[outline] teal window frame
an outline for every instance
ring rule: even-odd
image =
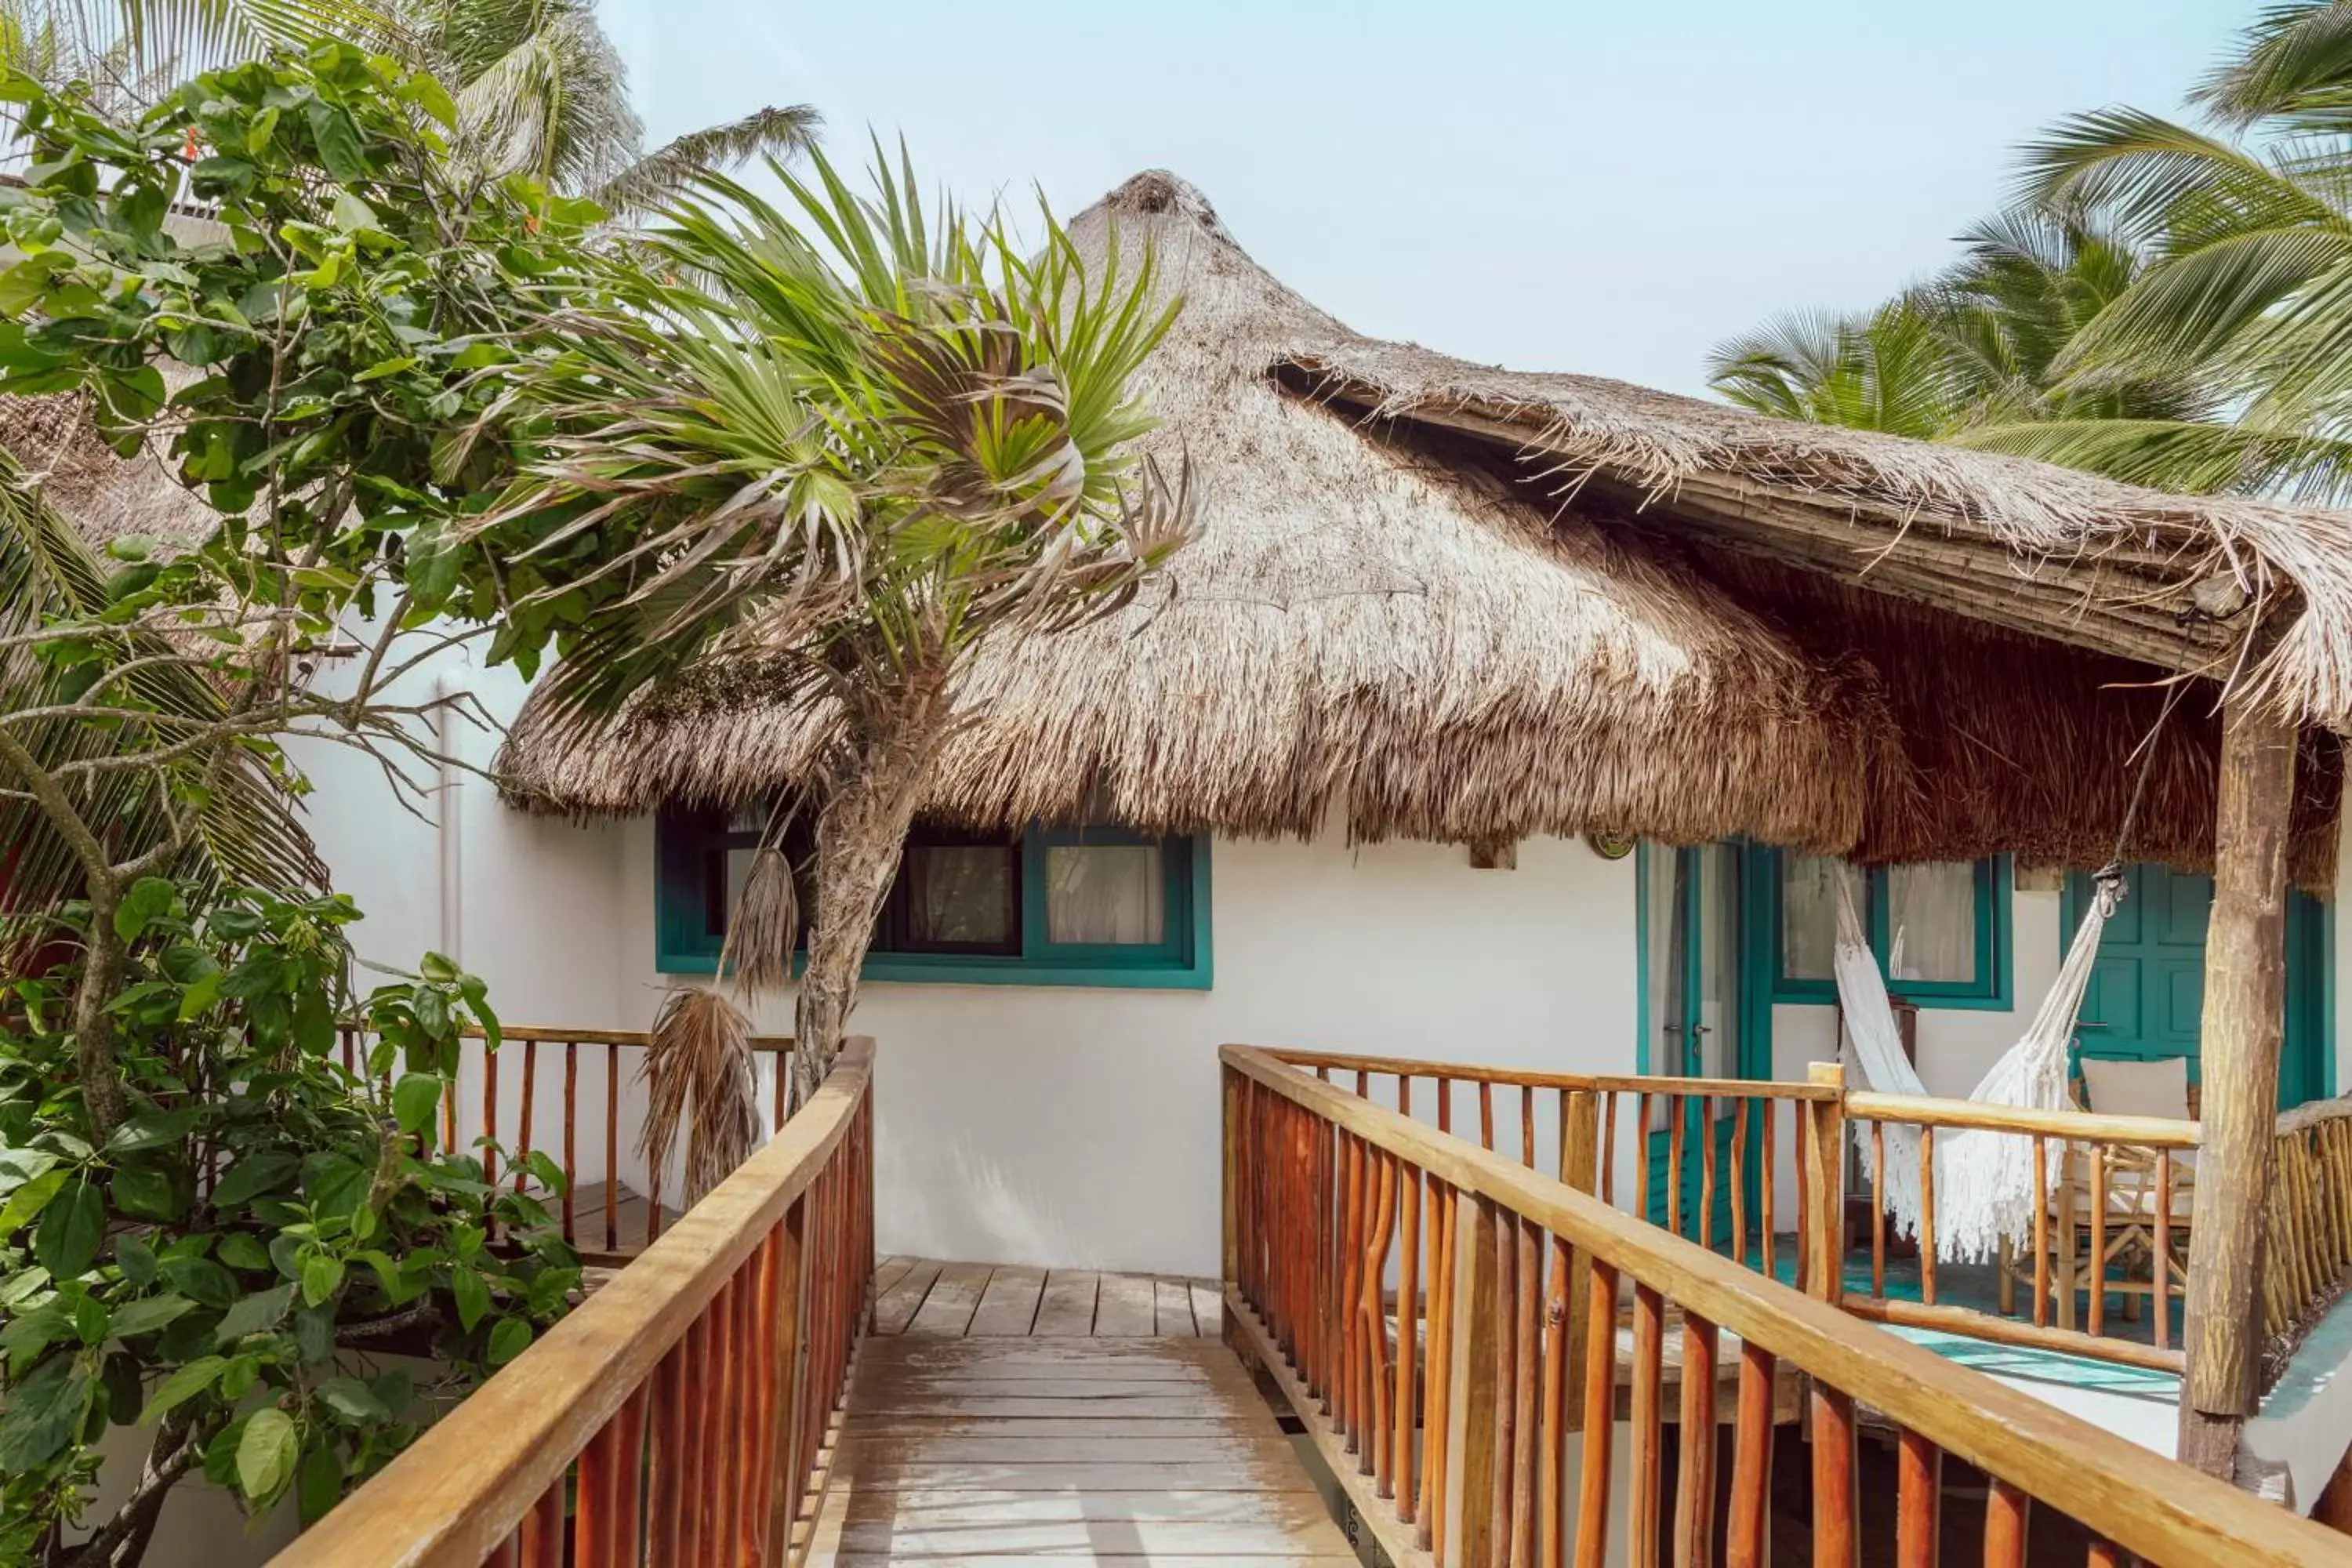
[[[1865,872],[1869,906],[1866,916],[1870,943],[1891,995],[1927,1009],[2008,1011],[2014,1008],[2013,867],[2011,856],[1998,855],[1979,858],[1971,865],[1976,882],[1976,977],[1967,982],[1895,980],[1885,967],[1891,942],[1887,868],[1872,868]],[[1777,1003],[1834,1005],[1838,999],[1834,979],[1790,976],[1785,973],[1783,872],[1786,852],[1772,847],[1751,847],[1749,869],[1759,894],[1749,905],[1763,946],[1759,971],[1770,976],[1770,998]]]
[[[869,951],[860,972],[869,982],[1199,990],[1213,989],[1211,849],[1208,835],[1156,837],[1106,824],[1078,827],[1033,827],[1018,837],[1023,951],[1017,954]],[[1053,943],[1047,937],[1045,857],[1052,847],[1081,845],[1158,845],[1163,857],[1163,939],[1156,945]],[[759,835],[697,827],[692,818],[665,811],[656,824],[656,968],[663,974],[717,973],[722,936],[709,930],[709,874],[713,852],[755,845]]]

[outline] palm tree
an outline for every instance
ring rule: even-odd
[[[640,586],[580,627],[546,681],[553,710],[604,715],[694,667],[697,679],[751,679],[828,714],[828,740],[817,781],[808,960],[795,1002],[803,1094],[838,1048],[866,944],[941,745],[956,721],[954,677],[982,640],[1048,632],[1121,606],[1189,529],[1190,496],[1127,450],[1153,423],[1129,381],[1173,320],[1175,303],[1157,302],[1150,263],[1091,277],[1049,214],[1034,257],[992,216],[924,212],[912,170],[878,163],[875,196],[856,196],[818,154],[812,183],[771,166],[790,195],[789,213],[712,175],[647,238],[646,252],[608,258],[627,311],[556,324],[577,346],[523,386],[551,432],[520,482],[478,527],[507,560],[545,567],[552,597],[571,591],[558,563],[584,528],[614,542],[578,570],[635,576]],[[780,979],[790,971],[791,920],[767,921],[768,949],[729,954],[737,975]],[[707,1002],[665,1017],[688,1033],[707,1030]]]
[[[589,197],[616,216],[650,210],[701,172],[730,168],[757,156],[791,157],[811,144],[820,118],[809,106],[766,107],[736,121],[687,133],[648,154],[643,127],[629,100],[625,67],[595,17],[594,0],[0,0],[0,65],[49,83],[83,79],[116,108],[141,106],[202,69],[332,37],[355,39],[422,65],[452,89],[459,116],[451,156],[480,178],[523,174],[559,194]]]
[[[643,126],[629,102],[625,67],[594,16],[594,0],[417,0],[393,12],[397,29],[414,50],[456,93],[460,132],[456,154],[489,174],[526,174],[554,191],[590,197],[614,213],[648,211],[678,192],[699,172],[730,168],[756,157],[788,157],[809,147],[820,117],[808,105],[762,108],[742,119],[688,133],[648,154],[643,148]]]
[[[2124,107],[2072,117],[2029,148],[2019,194],[2029,202],[2093,206],[2148,257],[2148,265],[2061,353],[2054,369],[2066,384],[2091,387],[2118,374],[2196,378],[2228,418],[2137,418],[2076,429],[2048,456],[2174,489],[2288,491],[2302,499],[2332,502],[2352,495],[2352,0],[2281,5],[2264,13],[2194,97],[2213,121],[2210,132]]]
[[[1730,402],[1781,416],[2045,456],[2083,425],[2156,417],[2192,420],[2208,410],[2192,380],[2179,376],[2113,374],[2077,384],[2063,383],[2055,367],[2080,332],[2137,278],[2144,263],[2137,251],[2081,209],[2020,209],[1998,216],[1963,235],[1964,257],[1946,272],[1861,317],[1788,316],[1717,347],[1708,362],[1711,383]]]

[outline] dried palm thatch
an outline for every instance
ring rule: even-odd
[[[77,393],[36,396],[0,395],[0,444],[26,469],[45,498],[94,549],[128,535],[145,536],[168,545],[190,546],[208,536],[218,516],[173,476],[168,462],[151,446],[134,458],[123,459],[108,445],[89,416],[87,397]]]
[[[683,1134],[683,1207],[691,1207],[741,1164],[760,1141],[760,1123],[750,1041],[751,1021],[722,995],[701,987],[672,991],[657,1016],[640,1079],[649,1091],[638,1149],[655,1173],[667,1172]]]
[[[1250,261],[1197,192],[1163,174],[1134,178],[1070,226],[1074,241],[1095,261],[1117,249],[1129,276],[1148,245],[1185,310],[1142,374],[1164,427],[1145,442],[1151,456],[1188,455],[1202,500],[1200,534],[1130,609],[1079,630],[983,646],[954,692],[962,721],[943,753],[926,814],[978,826],[1108,816],[1142,830],[1308,835],[1336,822],[1353,838],[1479,839],[1604,830],[1692,840],[1744,833],[1786,844],[1843,849],[1859,835],[1872,762],[1896,743],[1870,673],[1852,660],[1811,658],[1687,569],[1577,518],[1554,519],[1537,495],[1411,429],[1381,429],[1288,392],[1267,373],[1286,357],[1345,330]],[[670,801],[735,806],[814,774],[831,715],[777,701],[754,637],[601,725],[572,721],[537,703],[525,709],[499,763],[512,796],[540,810],[636,813]]]
[[[2182,870],[2210,871],[2215,852],[2221,687],[2209,679],[2176,686],[2160,668],[1969,621],[1805,571],[1750,558],[1719,554],[1699,564],[1732,595],[1779,623],[1792,640],[1822,658],[1861,656],[1877,671],[1902,739],[1899,750],[1874,776],[1854,859],[1867,863],[1899,863],[2012,853],[2027,863],[2092,869],[2115,858],[2157,861]],[[2335,887],[2343,746],[2333,733],[2305,730],[2290,826],[2290,874],[2301,888],[2326,894]],[[2136,813],[2144,742],[2155,751]]]
[[[2352,512],[2284,507],[2239,497],[2185,497],[2158,492],[2035,460],[1870,432],[1785,420],[1592,376],[1513,372],[1344,332],[1286,355],[1276,370],[1296,386],[1360,414],[1403,419],[1469,434],[1517,456],[1524,473],[1558,495],[1589,494],[1645,514],[1657,529],[1869,585],[1878,592],[2080,647],[2214,678],[2292,721],[2352,731]]]

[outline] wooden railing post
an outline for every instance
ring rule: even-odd
[[[1585,1358],[1580,1352],[1586,1339],[1591,1305],[1589,1251],[1580,1247],[1570,1251],[1565,1290],[1567,1314],[1565,1342],[1573,1352],[1565,1357],[1565,1430],[1582,1430]],[[1598,1099],[1594,1092],[1580,1090],[1568,1093],[1563,1118],[1561,1182],[1573,1190],[1590,1194],[1595,1191],[1597,1164],[1600,1159]]]
[[[801,1409],[808,1387],[807,1352],[803,1325],[807,1317],[809,1270],[804,1267],[807,1202],[805,1195],[790,1205],[782,1224],[772,1310],[776,1313],[773,1464],[778,1468],[771,1510],[765,1558],[767,1568],[783,1568],[790,1556],[793,1528],[800,1502],[800,1485],[805,1457],[800,1452]]]
[[[1452,1194],[1454,1267],[1450,1327],[1450,1391],[1447,1407],[1445,1537],[1440,1560],[1446,1568],[1491,1568],[1497,1542],[1492,1505],[1499,1459],[1496,1451],[1499,1393],[1496,1379],[1500,1328],[1497,1284],[1500,1213],[1494,1202],[1458,1190]]]
[[[1807,1101],[1804,1108],[1806,1133],[1801,1156],[1808,1162],[1808,1189],[1812,1207],[1808,1237],[1810,1256],[1805,1258],[1806,1292],[1834,1305],[1842,1299],[1844,1201],[1843,1184],[1844,1166],[1844,1069],[1842,1063],[1811,1063],[1809,1082],[1840,1091],[1836,1098]]]

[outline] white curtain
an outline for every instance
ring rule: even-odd
[[[1790,979],[1824,980],[1833,978],[1838,920],[1838,885],[1842,879],[1858,907],[1866,902],[1866,884],[1862,872],[1833,858],[1804,855],[1785,855],[1782,907],[1781,974]]]
[[[1969,982],[1976,979],[1977,885],[1974,868],[1968,863],[1947,862],[1895,866],[1888,870],[1888,971],[1894,981]]]
[[[1045,853],[1048,941],[1057,944],[1157,944],[1165,939],[1164,858],[1156,845],[1051,846]]]

